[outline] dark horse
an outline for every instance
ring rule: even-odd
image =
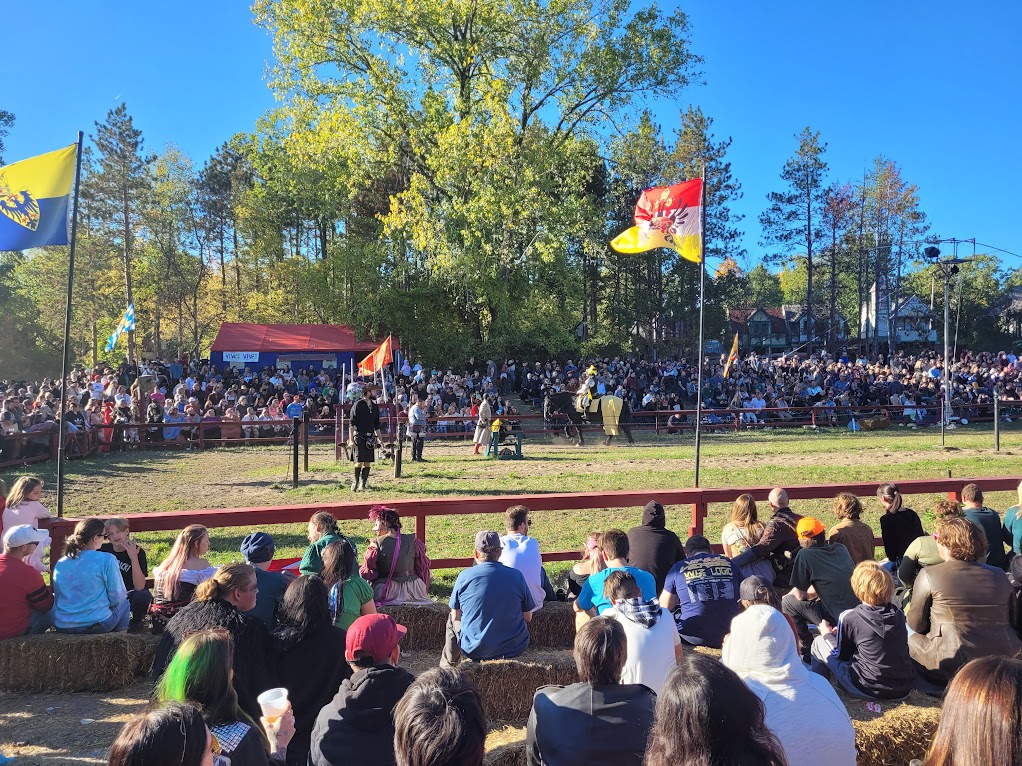
[[[549,420],[553,414],[564,414],[569,421],[565,428],[565,436],[580,445],[584,445],[584,439],[581,427],[587,425],[602,425],[607,436],[606,443],[609,445],[619,429],[624,432],[629,444],[634,443],[630,429],[631,415],[627,402],[618,397],[607,395],[597,398],[595,410],[585,406],[581,412],[579,408],[580,395],[573,392],[566,391],[548,394],[544,403],[544,415]],[[604,419],[604,404],[609,417]]]

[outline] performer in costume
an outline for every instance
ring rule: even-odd
[[[478,455],[483,445],[489,443],[490,435],[490,426],[493,415],[488,394],[483,394],[478,408],[477,423],[474,436],[474,454]]]
[[[374,384],[363,385],[354,383],[349,386],[348,393],[350,399],[354,399],[359,392],[363,395],[355,401],[350,417],[351,427],[351,437],[356,454],[355,458],[356,464],[353,483],[351,487],[351,491],[369,490],[368,481],[371,466],[375,459],[375,449],[381,440],[379,408],[375,400],[380,387]]]
[[[594,365],[591,365],[586,372],[587,378],[585,385],[587,394],[587,405],[591,403],[594,399],[599,398],[598,387],[598,378],[597,371]]]

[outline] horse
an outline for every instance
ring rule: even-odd
[[[627,401],[612,395],[606,395],[595,398],[590,402],[584,389],[577,393],[566,391],[548,394],[544,403],[544,415],[548,419],[555,414],[564,414],[569,422],[565,427],[565,436],[580,445],[585,445],[581,425],[602,425],[607,438],[605,443],[609,445],[620,429],[625,433],[629,444],[634,443],[630,429],[631,415]]]

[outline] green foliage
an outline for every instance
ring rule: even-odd
[[[16,117],[13,113],[0,109],[0,166],[5,164],[3,156],[3,152],[5,148],[4,139],[9,133],[10,129],[13,125]]]
[[[782,305],[785,301],[780,279],[777,275],[769,271],[763,263],[760,263],[748,272],[749,290],[748,298],[741,304],[733,304],[750,307],[774,307]]]

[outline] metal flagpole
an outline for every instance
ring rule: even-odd
[[[65,483],[64,469],[66,424],[68,397],[68,372],[70,348],[69,340],[72,311],[72,300],[77,227],[78,222],[80,175],[82,161],[83,131],[78,131],[75,178],[68,269],[68,282],[66,300],[63,342],[62,375],[60,406],[61,414],[58,432],[57,481],[57,517],[63,517],[63,503]]]
[[[700,244],[699,330],[697,357],[697,398],[695,436],[695,454],[694,487],[699,488],[701,447],[701,420],[703,385],[703,351],[704,317],[705,263],[705,253],[704,240],[706,195],[705,190],[705,163],[701,170]]]

